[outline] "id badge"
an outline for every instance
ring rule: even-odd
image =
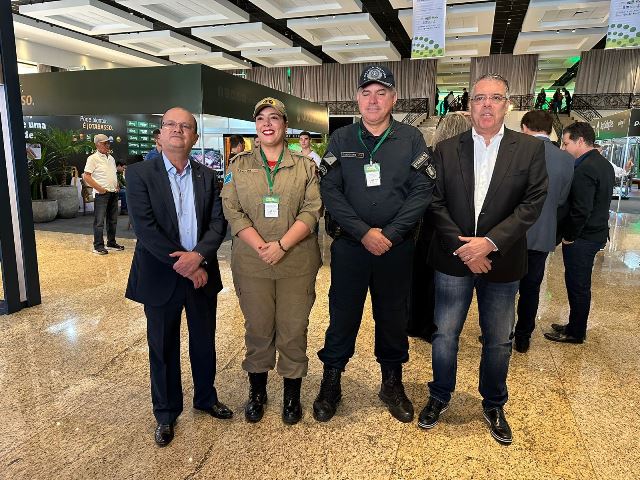
[[[366,180],[367,187],[381,186],[380,163],[374,163],[372,164],[365,164],[364,169]]]
[[[278,218],[279,214],[279,195],[264,195],[262,201],[264,205],[264,210],[265,218]]]

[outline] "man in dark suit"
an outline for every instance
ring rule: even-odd
[[[455,387],[459,337],[466,319],[475,289],[478,298],[479,318],[483,341],[479,385],[485,418],[495,439],[504,444],[512,443],[512,434],[502,409],[507,400],[507,374],[512,345],[515,297],[519,282],[527,271],[527,253],[526,232],[539,216],[546,196],[547,180],[543,141],[504,128],[504,119],[509,103],[508,82],[500,75],[490,74],[479,78],[471,89],[471,108],[472,130],[439,143],[434,154],[437,172],[436,189],[431,209],[436,235],[431,244],[429,259],[435,270],[436,302],[434,319],[437,329],[433,337],[432,357],[433,381],[429,383],[430,397],[419,418],[418,426],[429,429],[435,426],[441,413],[446,410]]]
[[[551,324],[553,331],[543,335],[549,340],[566,343],[584,343],[591,301],[591,277],[595,255],[607,243],[609,231],[608,223],[610,202],[615,182],[614,169],[607,159],[602,156],[594,146],[595,132],[587,122],[577,122],[563,129],[562,148],[575,158],[575,167],[568,205],[568,214],[563,218],[559,228],[562,239],[563,260],[565,268],[565,280],[570,308],[569,320],[568,324]]]
[[[215,325],[217,294],[222,288],[216,252],[224,239],[227,225],[223,215],[214,172],[189,158],[189,152],[198,139],[196,120],[190,112],[181,108],[172,108],[163,115],[160,139],[163,148],[161,157],[132,165],[128,170],[128,206],[138,240],[136,246],[126,293],[127,298],[143,304],[146,317],[151,376],[151,390],[154,414],[158,423],[154,438],[158,445],[165,446],[173,439],[175,422],[183,407],[180,367],[180,324],[182,309],[186,309],[189,334],[189,349],[194,386],[194,407],[220,419],[232,418],[231,410],[219,402],[214,384],[215,372]]]
[[[546,260],[549,252],[555,251],[557,218],[558,207],[566,203],[570,191],[573,174],[573,158],[567,153],[561,150],[552,143],[549,137],[553,127],[553,118],[549,112],[542,110],[534,110],[526,113],[521,120],[521,131],[544,141],[546,166],[549,179],[546,199],[540,216],[536,222],[527,232],[527,242],[528,270],[526,275],[520,280],[519,291],[519,298],[517,306],[517,321],[515,327],[514,347],[517,352],[524,353],[529,349],[531,335],[535,327],[535,319],[538,311],[540,288],[544,276]]]

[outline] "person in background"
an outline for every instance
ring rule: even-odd
[[[222,204],[233,235],[231,270],[241,309],[245,319],[245,358],[241,366],[248,374],[250,389],[245,411],[246,421],[254,423],[262,419],[267,398],[266,385],[269,371],[275,369],[277,352],[277,371],[283,378],[283,400],[282,421],[287,424],[295,424],[303,417],[300,396],[302,380],[308,370],[307,335],[310,312],[315,300],[315,282],[321,259],[316,230],[322,205],[315,165],[311,159],[289,149],[286,143],[287,115],[284,103],[268,96],[257,103],[254,110],[255,125],[261,147],[235,156],[230,163],[222,192]]]
[[[307,131],[302,131],[299,135],[299,140],[302,151],[300,152],[304,155],[312,159],[315,163],[318,168],[320,166],[321,158],[316,152],[311,149],[311,134]]]
[[[565,111],[566,114],[569,115],[571,111],[572,99],[572,97],[570,93],[566,88],[561,88],[564,93],[564,97],[566,106]]]
[[[455,101],[455,97],[453,91],[450,91],[446,98],[445,99],[445,114],[452,108]]]
[[[160,129],[155,129],[152,135],[156,146],[152,149],[145,155],[144,160],[152,160],[158,158],[162,158],[161,151],[162,153],[162,148],[160,142],[159,143],[160,133],[161,133]]]
[[[259,137],[255,137],[253,141],[253,150],[258,150],[260,146],[261,141]]]
[[[556,113],[560,112],[562,103],[563,96],[560,89],[561,88],[557,88],[553,95],[551,105],[551,112]]]
[[[520,280],[517,310],[517,320],[514,332],[514,347],[517,352],[525,353],[529,350],[531,333],[534,331],[539,302],[540,287],[544,277],[546,260],[549,253],[555,251],[558,208],[566,202],[570,191],[573,174],[573,159],[568,153],[561,150],[551,142],[550,137],[553,126],[553,117],[549,112],[542,110],[534,110],[526,113],[521,120],[521,132],[540,139],[544,142],[546,167],[549,179],[546,199],[539,218],[527,232],[527,274]]]
[[[411,294],[411,314],[407,328],[407,332],[409,336],[422,338],[430,343],[435,330],[434,317],[435,298],[434,279],[434,269],[428,262],[428,254],[434,231],[430,217],[427,209],[420,224],[413,261],[413,270]],[[465,132],[471,128],[471,121],[468,112],[455,112],[445,116],[438,126],[431,143],[433,149],[442,141]]]
[[[586,337],[587,324],[591,303],[591,281],[593,265],[596,253],[605,246],[609,236],[609,209],[615,181],[614,172],[611,163],[598,152],[594,145],[596,133],[588,122],[576,122],[564,129],[562,139],[562,148],[575,158],[573,179],[568,204],[568,212],[564,216],[559,215],[559,232],[561,237],[566,286],[570,310],[567,324],[551,324],[552,331],[544,334],[545,338],[555,342],[579,344],[583,343]]]
[[[230,135],[230,151],[229,160],[238,154],[245,150],[245,142],[243,137],[239,135]]]
[[[196,118],[186,109],[175,106],[163,114],[160,140],[164,148],[160,157],[131,165],[128,170],[128,191],[129,209],[137,239],[125,297],[144,305],[147,327],[153,412],[157,422],[154,437],[157,446],[167,446],[174,437],[174,425],[183,408],[180,359],[181,317],[185,309],[189,336],[189,356],[193,380],[193,407],[218,419],[230,419],[234,413],[219,401],[215,383],[216,364],[215,341],[217,294],[223,288],[216,254],[225,237],[227,227],[217,189],[215,172],[192,159],[189,155],[198,138]]]
[[[126,168],[126,164],[121,161],[116,162],[117,177],[118,187],[118,191],[120,203],[120,215],[127,215],[128,213],[126,198],[126,180],[125,176]]]
[[[93,136],[97,151],[88,157],[84,170],[83,179],[86,184],[94,189],[94,217],[93,228],[94,234],[93,253],[100,255],[107,255],[109,250],[119,251],[124,250],[124,246],[120,245],[116,242],[116,234],[118,211],[118,184],[115,160],[110,154],[110,138],[103,134]],[[104,242],[104,228],[106,218],[107,240],[106,249]]]
[[[546,102],[546,93],[544,88],[543,87],[539,93],[538,93],[535,104],[534,108],[537,109],[543,109],[544,106]]]
[[[468,109],[469,94],[466,88],[463,88],[463,91],[461,99],[461,110],[463,111],[467,111]]]

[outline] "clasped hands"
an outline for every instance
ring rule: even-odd
[[[362,237],[361,242],[366,249],[373,255],[379,256],[387,252],[392,247],[392,243],[382,232],[381,228],[372,228]]]
[[[208,280],[208,275],[205,269],[201,266],[203,259],[201,255],[193,251],[177,251],[170,254],[170,257],[179,259],[172,265],[175,272],[192,281],[195,289],[205,286]]]
[[[274,265],[278,263],[284,256],[285,252],[281,248],[277,241],[273,241],[269,242],[265,242],[257,246],[257,251],[259,258],[269,265]]]
[[[458,239],[466,243],[454,252],[460,259],[472,272],[477,274],[482,273],[486,273],[491,270],[491,261],[486,257],[494,250],[494,246],[490,241],[483,237],[467,237],[459,236]]]

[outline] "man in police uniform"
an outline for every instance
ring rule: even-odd
[[[416,224],[430,203],[436,170],[431,164],[423,136],[417,128],[392,120],[391,111],[397,99],[393,74],[382,66],[369,66],[360,74],[357,96],[362,121],[342,128],[333,133],[321,165],[321,191],[325,206],[339,232],[331,247],[330,323],[326,333],[324,348],[318,354],[325,367],[320,391],[314,403],[314,417],[319,421],[327,421],[333,417],[341,397],[340,376],[354,351],[367,291],[371,291],[375,329],[375,354],[382,371],[382,384],[379,396],[394,417],[403,422],[411,422],[414,414],[413,406],[405,394],[402,382],[402,364],[408,361],[408,341],[406,332],[414,246],[412,234]]]

